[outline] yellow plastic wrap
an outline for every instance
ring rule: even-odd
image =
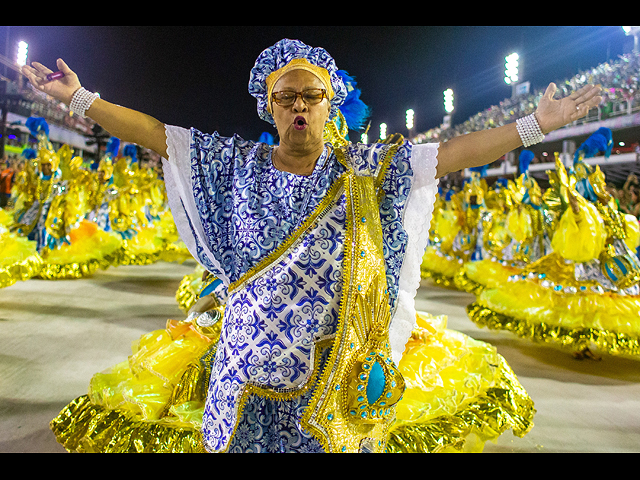
[[[420,313],[417,318],[417,327],[413,333],[399,367],[407,383],[407,390],[397,408],[397,421],[391,431],[389,451],[395,453],[469,451],[481,451],[485,441],[495,439],[509,429],[521,438],[533,427],[534,404],[509,367],[493,346],[473,339],[461,333],[446,329],[446,317],[433,317]]]
[[[454,277],[462,265],[455,257],[450,256],[448,257],[439,252],[435,247],[430,246],[426,249],[421,266],[421,275],[423,279],[430,278],[438,285],[446,287],[455,287],[453,281]]]
[[[132,347],[132,354],[127,361],[119,364],[105,372],[97,374],[92,378],[88,394],[93,402],[109,409],[120,409],[139,416],[146,420],[158,420],[165,416],[172,405],[170,401],[183,376],[193,362],[198,361],[208,350],[217,336],[207,336],[191,323],[168,321],[166,329],[151,332],[141,337]],[[194,399],[189,398],[182,400],[189,401]]]

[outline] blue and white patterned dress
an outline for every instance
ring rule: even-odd
[[[247,281],[227,297],[224,322],[213,368],[203,422],[203,436],[207,450],[236,452],[319,451],[321,446],[298,422],[313,391],[312,375],[322,359],[315,359],[315,343],[336,333],[341,287],[345,213],[344,194],[308,228],[305,235],[278,256],[265,271]],[[228,287],[243,278],[285,242],[318,207],[345,170],[331,148],[326,147],[311,176],[300,176],[276,170],[271,160],[272,147],[265,144],[167,126],[168,160],[162,160],[169,202],[180,235],[194,257]],[[395,361],[399,361],[415,321],[414,297],[420,282],[419,268],[426,245],[437,185],[436,174],[438,144],[412,146],[405,142],[390,161],[382,186],[385,193],[380,204],[385,263],[393,318],[390,335]],[[347,156],[357,175],[377,175],[389,145],[351,145]],[[275,392],[289,396],[284,400],[246,392]]]

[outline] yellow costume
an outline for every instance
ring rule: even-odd
[[[94,376],[87,394],[71,402],[50,424],[59,441],[71,452],[204,452],[200,432],[211,361],[215,353],[220,324],[214,321],[222,316],[222,310],[214,295],[197,300],[199,290],[207,288],[214,279],[202,280],[202,268],[183,280],[177,296],[190,314],[185,321],[168,320],[166,328],[143,336],[136,343],[128,360]],[[391,453],[441,452],[480,452],[486,441],[494,440],[509,429],[521,438],[533,427],[534,405],[506,362],[492,346],[446,328],[446,318],[418,313],[416,325],[399,366],[407,386],[403,397],[396,409],[396,420],[390,430],[387,451]]]
[[[549,240],[550,230],[549,219],[544,208],[541,189],[533,177],[528,174],[529,163],[533,157],[533,153],[525,149],[521,155],[520,162],[521,175],[515,180],[498,181],[495,188],[488,191],[487,196],[488,207],[491,212],[491,222],[484,237],[484,243],[487,254],[480,260],[466,262],[457,274],[454,280],[458,288],[478,295],[484,288],[494,288],[507,282],[509,277],[520,273],[523,267],[545,255],[550,249]]]
[[[638,284],[640,277],[640,267],[634,251],[638,243],[637,220],[625,218],[615,207],[604,187],[604,178],[599,169],[593,170],[581,161],[575,164],[577,175],[569,175],[557,156],[555,173],[549,172],[552,188],[545,193],[549,203],[559,209],[557,225],[552,241],[553,252],[528,265],[518,274],[511,277],[507,283],[483,291],[468,309],[471,319],[479,325],[512,331],[523,337],[566,347],[578,355],[593,345],[602,352],[636,358],[640,355],[640,289]],[[588,201],[577,191],[576,186],[581,181],[592,189],[594,202]]]

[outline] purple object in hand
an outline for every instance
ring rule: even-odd
[[[52,81],[63,78],[65,75],[63,72],[59,71],[58,72],[52,73],[47,75],[46,77],[48,81]]]

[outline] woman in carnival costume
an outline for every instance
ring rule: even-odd
[[[476,251],[476,247],[480,242],[477,231],[483,227],[479,224],[481,208],[484,212],[483,197],[483,186],[478,172],[474,171],[470,180],[465,182],[461,191],[457,192],[449,190],[443,196],[441,190],[436,201],[436,208],[430,227],[429,243],[422,258],[421,273],[422,278],[431,280],[437,285],[447,288],[455,288],[454,279],[457,273]],[[473,206],[469,203],[473,197]]]
[[[149,265],[159,260],[172,261],[183,261],[191,256],[179,241],[175,225],[168,209],[163,183],[151,169],[140,166],[137,146],[132,144],[126,145],[123,149],[123,155],[119,157],[120,139],[112,137],[107,148],[113,167],[113,185],[118,195],[111,205],[111,211],[115,213],[112,219],[112,227],[122,238],[123,246],[119,260],[120,265]]]
[[[50,425],[59,440],[68,450],[86,452],[158,451],[169,452],[200,451],[199,436],[212,360],[216,351],[227,293],[221,281],[198,266],[193,273],[184,277],[176,294],[176,299],[187,317],[183,322],[168,321],[166,328],[143,336],[135,345],[128,360],[92,377],[88,394],[72,402]],[[409,386],[396,410],[396,421],[391,431],[387,452],[480,452],[486,441],[493,440],[509,429],[521,437],[532,427],[533,404],[504,360],[493,347],[446,328],[447,319],[420,313],[399,367]],[[362,125],[338,112],[338,116],[325,127],[325,139],[335,146],[348,144],[347,121],[351,125]],[[276,142],[265,137],[271,146]]]
[[[201,423],[201,443],[208,452],[243,451],[318,451],[331,452],[386,451],[400,400],[410,384],[397,368],[417,323],[414,299],[420,280],[419,265],[425,246],[439,176],[473,165],[466,158],[485,165],[523,144],[580,117],[599,102],[598,87],[587,87],[561,100],[553,100],[555,85],[551,84],[536,113],[511,125],[456,138],[442,145],[350,144],[338,149],[323,141],[325,123],[334,117],[348,94],[332,59],[324,49],[285,39],[261,54],[252,70],[249,91],[258,101],[258,114],[278,129],[280,144],[275,147],[168,126],[143,114],[114,105],[81,88],[78,78],[61,60],[57,64],[66,77],[49,83],[45,78],[51,71],[39,63],[23,70],[36,87],[71,105],[72,111],[88,115],[114,135],[158,152],[162,157],[170,206],[181,236],[196,259],[221,282],[227,293],[215,355],[207,365],[211,370]]]
[[[604,175],[596,165],[595,169],[584,161],[584,155],[593,142],[601,140],[594,135],[576,153],[572,172],[568,173],[556,154],[556,172],[548,172],[552,186],[545,194],[545,204],[556,213],[557,222],[551,242],[552,252],[528,265],[501,286],[483,291],[475,303],[468,308],[470,318],[479,325],[497,329],[506,329],[523,337],[560,346],[572,352],[576,358],[600,358],[593,348],[604,353],[640,359],[640,323],[637,313],[640,309],[640,264],[635,253],[640,240],[637,219],[619,212],[614,200],[607,191]]]

